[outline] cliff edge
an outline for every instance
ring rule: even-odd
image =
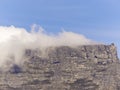
[[[9,71],[0,73],[0,90],[120,90],[120,72],[119,68],[120,68],[119,60],[117,54],[117,50],[114,44],[110,44],[112,45],[87,45],[75,47],[61,46],[62,47],[50,48],[46,49],[46,52],[42,53],[38,50],[29,50],[29,49],[25,51],[25,61],[23,65],[22,66],[14,65],[11,67]]]

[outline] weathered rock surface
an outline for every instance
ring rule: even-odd
[[[81,46],[74,48],[69,47],[65,46],[53,48],[49,48],[47,51],[46,57],[42,58],[39,50],[30,51],[32,50],[26,50],[26,61],[22,67],[22,68],[16,65],[13,66],[10,70],[11,71],[5,72],[0,74],[0,90],[120,90],[120,72],[119,68],[120,68],[119,60],[118,60],[116,47],[113,44],[109,45],[91,45]]]

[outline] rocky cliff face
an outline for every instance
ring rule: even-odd
[[[112,44],[110,45],[91,45],[81,46],[73,48],[65,46],[53,48],[49,48],[47,49],[47,53],[44,52],[44,57],[41,56],[41,52],[38,50],[26,50],[25,53],[26,59],[22,68],[17,65],[13,65],[13,67],[7,72],[1,72],[0,77],[0,90],[120,90],[120,72],[119,68],[120,68],[119,60],[118,60],[116,47]]]

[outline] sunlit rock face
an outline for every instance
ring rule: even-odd
[[[1,72],[0,77],[0,90],[120,90],[120,72],[119,68],[120,68],[119,60],[118,60],[116,47],[112,44],[110,45],[88,45],[80,46],[72,48],[67,46],[62,46],[54,48],[50,48],[46,49],[46,52],[42,53],[38,50],[29,50],[29,49],[25,51],[25,61],[23,65],[14,65],[6,72]]]

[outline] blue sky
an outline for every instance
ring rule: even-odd
[[[120,0],[0,0],[0,26],[6,26],[13,25],[17,27],[22,27],[27,29],[28,30],[29,30],[31,25],[33,24],[37,24],[41,26],[48,32],[56,33],[61,31],[61,28],[63,28],[67,31],[72,31],[78,33],[83,34],[89,38],[94,40],[97,41],[108,43],[112,43],[113,41],[117,46],[119,50],[120,48],[120,42],[119,44],[120,37],[119,32],[120,34]]]

